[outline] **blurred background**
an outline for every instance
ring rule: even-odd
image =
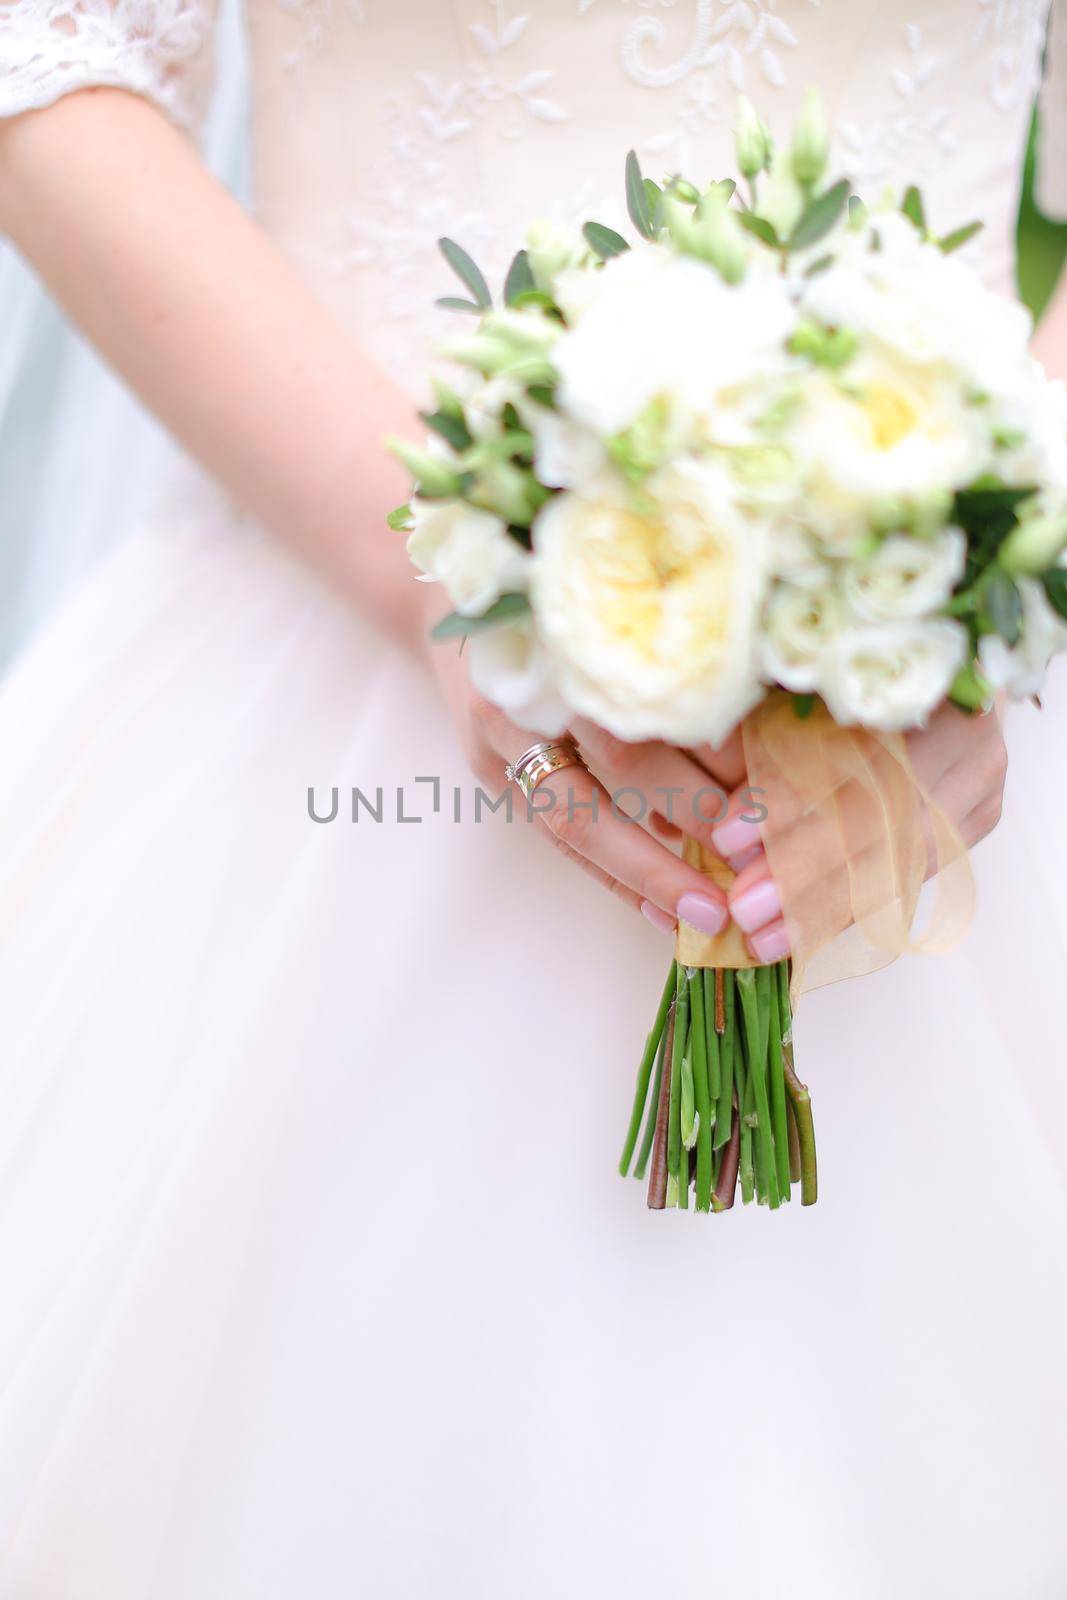
[[[11,250],[0,241],[0,303],[5,307],[0,342],[0,656],[0,670],[19,651],[65,596],[146,514],[173,446],[66,322]],[[1018,274],[1020,294],[1038,317],[1056,283],[1067,252],[1067,221],[1056,221],[1048,212],[1067,216],[1064,178],[1050,159],[1035,184],[1039,148],[1067,150],[1067,108],[1054,103],[1035,110],[1018,223]],[[218,91],[205,139],[205,153],[214,170],[239,196],[248,196],[250,163],[246,132],[246,70],[238,0],[222,0],[218,52]]]

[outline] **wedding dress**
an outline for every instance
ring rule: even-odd
[[[960,951],[809,996],[798,1017],[798,1052],[816,1101],[823,1192],[818,1207],[707,1219],[647,1213],[641,1187],[614,1174],[638,1049],[661,986],[669,945],[516,823],[472,820],[473,784],[427,679],[217,494],[191,478],[78,594],[9,676],[0,701],[0,1600],[284,1600],[314,1597],[752,1596],[754,1600],[887,1600],[900,1594],[1051,1600],[1067,1590],[1062,1454],[1067,1428],[1067,1118],[1061,997],[1067,960],[1064,677],[1008,720],[1012,766],[1004,824],[976,855],[980,915]],[[415,392],[450,286],[434,240],[455,236],[498,277],[530,215],[611,217],[628,145],[655,171],[728,172],[733,94],[741,85],[784,129],[808,81],[821,84],[838,131],[837,165],[871,196],[898,174],[918,177],[937,228],[988,218],[974,255],[992,282],[1011,290],[1013,210],[1047,22],[1039,0],[935,0],[907,11],[881,0],[248,0],[258,216],[329,306]],[[14,113],[88,84],[125,85],[193,131],[209,98],[212,17],[206,0],[10,0],[0,8],[0,112]],[[353,785],[382,808],[350,820]]]

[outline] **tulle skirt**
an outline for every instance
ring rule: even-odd
[[[538,1600],[586,1594],[888,1600],[900,1594],[1061,1597],[1067,1577],[1061,1454],[1067,1431],[1067,1104],[1063,1018],[1067,941],[1065,679],[1050,685],[1048,710],[1012,714],[1008,815],[977,857],[980,918],[962,950],[810,996],[797,1019],[798,1057],[816,1104],[822,1192],[818,1207],[707,1218],[646,1212],[641,1187],[615,1174],[637,1056],[662,984],[671,945],[550,851],[520,817],[473,816],[474,787],[428,679],[265,540],[221,512],[192,528],[164,523],[120,550],[23,660],[0,697],[0,1593],[1,1600],[292,1600],[293,1595]]]

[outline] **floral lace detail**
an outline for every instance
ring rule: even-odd
[[[626,27],[621,46],[623,66],[630,79],[647,88],[669,88],[701,68],[715,69],[737,91],[745,86],[748,63],[757,63],[763,83],[781,88],[787,80],[782,54],[796,48],[798,40],[790,24],[777,11],[777,0],[759,4],[741,0],[696,0],[690,42],[681,56],[657,62],[652,56],[663,53],[667,29],[661,17],[649,13],[656,0],[637,0],[647,14],[635,17]],[[672,6],[676,0],[659,0],[661,5]],[[808,0],[809,5],[818,6],[820,0]]]
[[[196,128],[204,112],[210,88],[210,39],[214,18],[213,0],[0,0],[0,116],[40,108],[75,90],[93,86],[119,86],[147,96],[184,127]]]
[[[875,200],[879,188],[894,174],[904,170],[922,177],[957,151],[958,144],[951,128],[951,107],[938,93],[938,72],[943,62],[925,48],[920,24],[911,21],[901,29],[902,56],[889,66],[889,77],[898,107],[897,113],[866,125],[843,119],[837,129],[848,171],[859,192]]]
[[[979,20],[975,35],[976,45],[991,40],[995,49],[990,79],[990,97],[999,110],[1009,111],[1034,97],[1040,78],[1040,67],[1049,0],[979,0]]]

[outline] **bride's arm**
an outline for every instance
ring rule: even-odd
[[[192,145],[152,103],[123,89],[93,88],[70,94],[49,107],[0,122],[0,224],[72,317],[137,394],[239,502],[310,560],[366,613],[413,645],[425,638],[425,625],[401,536],[389,536],[384,515],[410,492],[405,476],[380,445],[385,432],[411,433],[412,406],[342,327],[320,306],[266,235],[204,167]]]

